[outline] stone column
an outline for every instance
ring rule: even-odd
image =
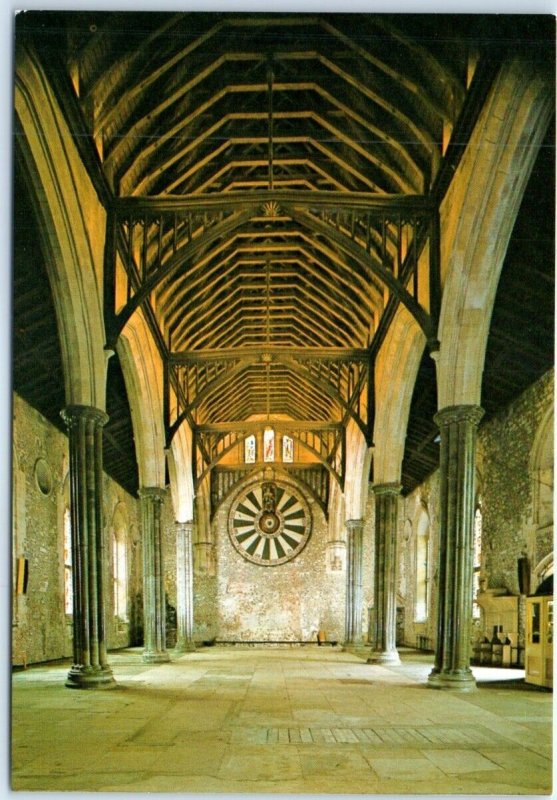
[[[177,577],[177,640],[175,650],[179,652],[191,652],[195,650],[195,645],[193,639],[193,604],[194,600],[193,589],[193,549],[192,544],[193,522],[176,522],[176,555]]]
[[[440,430],[440,489],[438,601],[437,639],[434,668],[428,678],[429,685],[435,688],[449,688],[464,691],[474,689],[476,684],[470,668],[470,642],[473,584],[473,538],[475,490],[475,450],[477,427],[484,413],[480,407],[473,405],[463,405],[446,408],[438,412],[434,419]]]
[[[397,527],[399,495],[402,487],[397,482],[373,485],[375,500],[375,559],[374,582],[374,611],[375,609],[373,652],[367,663],[398,664],[400,660],[396,647],[396,586],[397,564]]]
[[[139,490],[141,506],[143,547],[143,581],[144,593],[143,604],[144,626],[144,644],[143,661],[150,663],[157,663],[170,661],[166,650],[165,617],[164,562],[163,556],[161,522],[161,511],[164,499],[164,490],[157,487],[148,487]]]
[[[67,676],[66,685],[71,688],[113,688],[116,684],[107,662],[107,648],[105,626],[105,572],[107,560],[104,547],[103,514],[102,429],[109,417],[101,410],[87,406],[74,405],[64,409],[61,414],[68,428],[70,461],[70,498],[72,549],[73,617],[73,664]]]
[[[363,520],[359,519],[346,521],[347,533],[347,551],[346,574],[347,579],[346,590],[345,645],[351,645],[360,644],[362,639],[361,626],[362,602],[362,558],[363,536]]]

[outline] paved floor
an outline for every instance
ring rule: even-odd
[[[155,667],[142,664],[139,648],[110,655],[119,689],[101,692],[68,690],[63,686],[68,664],[32,668],[13,674],[12,711],[12,790],[121,792],[351,794],[442,794],[535,795],[551,793],[551,745],[552,693],[528,688],[518,679],[522,672],[475,668],[479,689],[466,695],[435,691],[424,684],[431,665],[431,656],[408,650],[400,667],[368,665],[360,658],[337,648],[310,646],[292,648],[211,647]]]

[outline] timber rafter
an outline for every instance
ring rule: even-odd
[[[283,472],[301,483],[312,495],[322,510],[327,520],[328,516],[329,486],[329,472],[322,464],[309,464],[301,462],[299,463],[284,463],[272,465],[272,471],[277,475]],[[261,471],[261,463],[253,465],[215,466],[211,472],[210,488],[211,516],[215,514],[218,508],[232,493],[238,484],[243,481],[250,475]]]
[[[293,413],[296,408],[303,407],[303,394],[316,397],[311,404],[321,409],[325,420],[333,415],[340,419],[353,418],[369,442],[373,426],[367,400],[369,385],[369,353],[364,350],[346,350],[331,348],[270,348],[262,353],[250,348],[171,355],[165,373],[165,386],[176,385],[180,388],[172,402],[169,388],[165,393],[165,416],[168,447],[184,419],[192,420],[196,430],[202,430],[203,420],[211,416],[211,398],[218,394],[217,411],[226,408],[230,394],[231,421],[257,412],[266,399],[271,403],[268,407],[269,414]],[[248,387],[247,395],[252,403],[251,411],[238,407],[242,400],[242,392],[238,390],[237,383]],[[295,402],[292,407],[281,404],[292,396]],[[298,396],[296,383],[301,383],[304,392]],[[329,399],[324,406],[319,396]]]
[[[113,237],[119,246],[121,264],[125,274],[126,300],[117,310],[113,307],[107,309],[111,346],[136,310],[149,300],[159,289],[183,275],[191,298],[190,273],[193,278],[203,263],[209,264],[215,253],[223,255],[229,241],[244,241],[241,252],[298,253],[305,231],[310,233],[323,258],[341,266],[351,281],[361,286],[363,304],[367,293],[371,305],[374,289],[378,283],[405,305],[423,329],[428,339],[433,339],[436,322],[418,298],[418,246],[423,247],[422,230],[426,229],[426,238],[434,227],[435,210],[421,197],[398,197],[379,198],[375,195],[346,196],[341,193],[310,193],[307,197],[278,190],[264,193],[256,206],[253,192],[241,197],[235,194],[216,197],[171,201],[163,199],[158,207],[149,201],[142,205],[128,201],[117,204],[113,218],[118,231]],[[285,208],[288,219],[302,228],[264,230],[265,219],[276,224],[281,208]],[[413,264],[414,281],[410,291],[401,279],[403,259]],[[262,211],[261,229],[242,229]],[[437,260],[430,258],[429,271],[438,270]],[[117,271],[116,256],[109,269]],[[374,313],[381,313],[376,304]]]
[[[253,434],[261,434],[267,427],[272,427],[276,434],[288,434],[292,439],[297,452],[307,455],[315,462],[322,465],[337,482],[342,490],[344,486],[346,455],[345,451],[346,443],[344,429],[341,424],[326,424],[308,421],[301,423],[294,421],[248,421],[242,424],[230,423],[229,430],[225,429],[226,425],[212,426],[200,426],[195,430],[193,457],[195,486],[201,485],[210,472],[233,452],[237,450],[237,463],[244,463],[244,446],[246,438]],[[260,454],[254,463],[254,467],[291,468],[294,464],[299,467],[303,465],[312,466],[307,460],[284,462],[278,453],[275,460],[271,462],[264,461]]]
[[[160,334],[170,347],[187,333],[200,350],[166,356],[165,423],[168,444],[186,419],[195,431],[198,425],[224,418],[240,420],[267,408],[269,412],[342,421],[355,420],[369,445],[373,428],[372,366],[369,345],[390,296],[406,306],[431,342],[435,340],[436,322],[419,293],[418,264],[421,250],[435,232],[436,211],[423,196],[382,196],[366,193],[320,192],[294,193],[282,190],[224,194],[184,198],[128,198],[115,204],[112,217],[118,257],[113,260],[114,286],[118,269],[127,289],[119,307],[106,310],[113,343],[132,315],[143,305],[165,322]],[[439,285],[436,245],[429,248],[429,287]],[[334,355],[324,347],[331,339],[330,320],[336,320],[337,347]],[[343,452],[337,441],[337,474],[343,476]],[[206,455],[204,465],[213,465],[214,459]],[[350,343],[366,345],[357,350]]]
[[[503,42],[519,42],[510,23],[489,25],[442,15],[158,13],[126,13],[84,12],[19,15],[19,42],[36,60],[107,214],[103,297],[107,348],[113,348],[135,313],[143,314],[164,365],[164,423],[169,443],[183,420],[193,428],[205,465],[214,459],[204,426],[231,425],[228,434],[269,411],[298,425],[339,426],[338,433],[354,419],[370,443],[374,411],[374,361],[401,303],[411,313],[434,351],[441,298],[438,209],[502,62]],[[327,449],[326,461],[341,476],[343,444],[338,437]],[[267,362],[252,356],[273,350],[281,353]],[[328,481],[331,473],[319,462],[314,469]],[[299,441],[311,434],[299,426]],[[223,471],[220,461],[210,472]]]

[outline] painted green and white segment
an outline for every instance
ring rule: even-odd
[[[290,485],[277,481],[270,483],[263,483],[250,487],[242,492],[232,504],[229,519],[229,536],[234,547],[244,558],[253,563],[265,566],[274,566],[282,564],[294,558],[303,550],[311,535],[311,513],[307,503],[301,494]]]

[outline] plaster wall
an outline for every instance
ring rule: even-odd
[[[72,656],[72,617],[64,612],[64,512],[69,496],[67,475],[69,462],[67,437],[18,396],[13,394],[13,466],[12,559],[14,578],[17,558],[28,559],[28,581],[26,594],[13,594],[12,619],[12,661],[15,665],[53,660]],[[103,500],[105,527],[105,552],[109,554],[110,566],[106,571],[106,623],[108,646],[113,649],[134,643],[137,606],[140,601],[141,556],[137,501],[105,474],[103,486]],[[115,616],[113,591],[111,525],[117,507],[120,519],[126,520],[127,532],[128,612],[126,621]],[[37,470],[38,460],[42,467]]]

